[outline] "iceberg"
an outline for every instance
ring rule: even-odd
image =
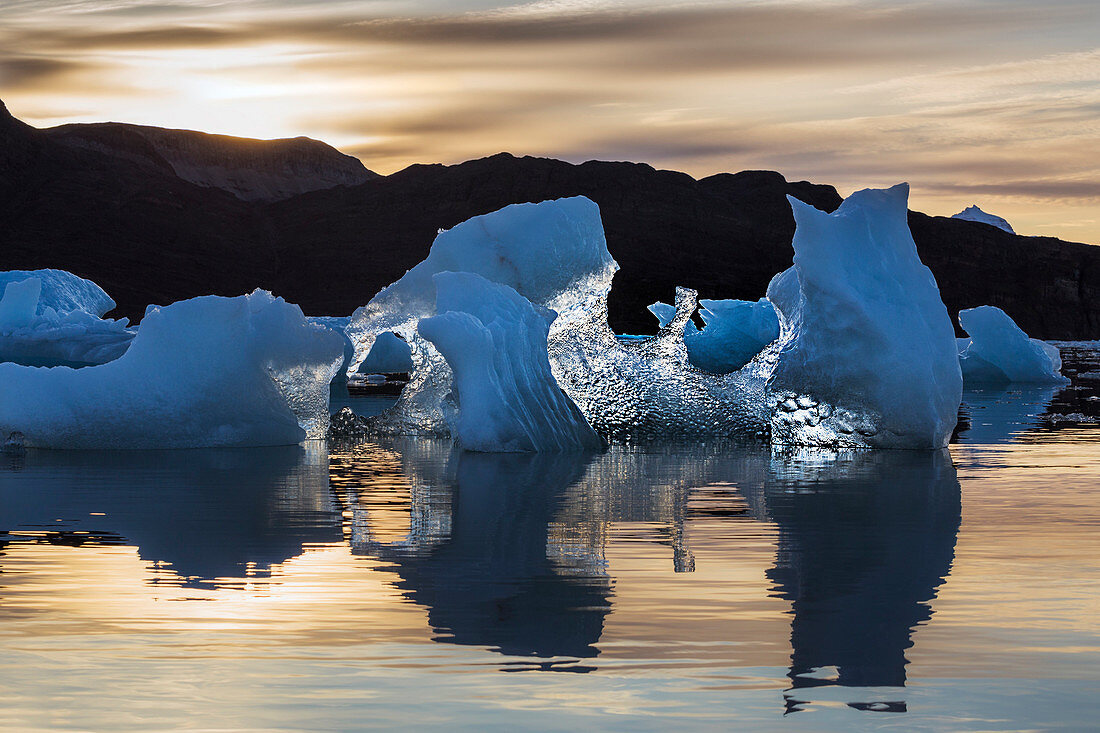
[[[29,448],[176,448],[253,446],[293,444],[305,439],[324,438],[328,427],[329,382],[341,363],[343,346],[339,335],[307,322],[298,307],[258,289],[250,295],[230,298],[209,295],[149,310],[128,350],[113,362],[81,369],[31,367],[10,363],[0,364],[0,435],[20,431]]]
[[[685,327],[684,335],[689,363],[701,370],[715,374],[725,374],[739,370],[779,336],[779,323],[774,307],[766,298],[756,301],[703,299],[699,301],[699,313],[705,325],[700,331],[690,319]],[[649,310],[657,317],[662,327],[668,324],[675,315],[675,306],[659,302],[649,306]]]
[[[509,286],[491,282],[476,274],[445,272],[434,275],[438,315],[420,320],[417,331],[441,353],[453,373],[452,393],[453,407],[447,414],[448,427],[457,447],[482,452],[546,452],[597,449],[605,445],[569,397],[559,388],[549,366],[547,342],[549,328],[557,314],[546,308],[535,306]]]
[[[569,315],[567,307],[583,301],[582,292],[613,274],[617,267],[607,250],[597,205],[582,196],[535,204],[515,204],[487,215],[475,217],[437,235],[427,258],[354,312],[346,331],[356,347],[356,356],[347,373],[358,371],[380,333],[389,330],[403,337],[410,346],[415,367],[420,357],[415,327],[418,320],[435,314],[435,291],[432,278],[436,273],[448,271],[477,273],[490,281],[508,285],[535,304],[558,311],[560,317]]]
[[[410,347],[411,377],[396,406],[371,422],[376,433],[449,435],[443,407],[451,386],[451,369],[435,347],[417,332],[418,321],[437,314],[433,275],[447,271],[477,273],[489,281],[505,284],[536,305],[552,309],[560,314],[551,326],[551,340],[557,331],[568,330],[579,320],[587,320],[590,311],[608,287],[617,266],[607,250],[597,205],[582,196],[535,204],[516,204],[483,216],[476,217],[439,233],[425,259],[355,312],[346,331],[355,345],[355,357],[347,370],[349,376],[360,369],[379,335],[387,331],[400,335]],[[615,340],[605,324],[609,340]]]
[[[22,282],[33,278],[40,281],[41,289],[35,313],[41,316],[48,308],[58,313],[76,311],[81,311],[100,317],[115,308],[116,304],[100,286],[93,282],[63,270],[49,269],[29,270],[17,270],[0,272],[0,294],[8,284]]]
[[[773,278],[767,294],[778,314],[781,335],[760,357],[768,372],[766,389],[773,443],[838,447],[918,448],[933,449],[946,446],[956,422],[963,387],[953,327],[931,271],[921,263],[907,223],[908,185],[903,183],[886,190],[860,190],[849,197],[830,215],[789,196],[796,222],[794,266]]]
[[[515,290],[534,305],[554,310],[558,315],[548,327],[548,355],[553,376],[599,435],[620,439],[693,437],[737,434],[763,436],[767,424],[756,408],[762,403],[762,381],[723,380],[697,371],[688,364],[682,330],[696,307],[694,291],[677,289],[677,317],[655,337],[620,343],[608,325],[606,300],[617,265],[607,250],[598,206],[587,198],[577,197],[512,206],[469,220],[438,235],[427,258],[356,311],[348,328],[360,360],[371,350],[376,334],[393,330],[409,342],[414,366],[410,380],[393,409],[366,421],[374,434],[418,434],[451,435],[446,415],[453,377],[450,367],[433,344],[419,334],[415,326],[422,319],[437,315],[433,275],[444,271],[471,272]]]
[[[1009,233],[1015,234],[1014,230],[1006,220],[998,216],[993,215],[983,211],[977,205],[973,205],[950,217],[953,218],[982,223],[991,225]]]
[[[992,306],[982,306],[960,311],[959,322],[970,338],[958,340],[959,359],[965,383],[985,383],[1002,384],[1012,382],[1056,384],[1068,383],[1068,379],[1061,375],[1061,358],[1057,347],[1037,339],[1031,339],[1002,309]]]
[[[454,373],[438,349],[415,328],[421,320],[438,315],[433,276],[444,271],[469,272],[511,288],[534,305],[559,313],[547,330],[548,359],[553,377],[597,433],[612,440],[730,437],[829,447],[939,448],[946,444],[955,422],[962,384],[952,326],[931,273],[919,260],[906,220],[907,185],[883,191],[859,191],[831,216],[792,199],[797,225],[794,266],[774,279],[767,295],[776,312],[781,336],[740,370],[726,374],[708,374],[690,364],[684,331],[697,306],[695,291],[678,287],[674,314],[653,338],[618,340],[607,324],[607,298],[617,266],[607,250],[597,205],[583,197],[516,205],[474,218],[438,235],[427,258],[356,311],[347,329],[361,362],[379,333],[393,330],[409,342],[414,367],[411,379],[394,408],[368,422],[369,430],[382,434],[451,434]],[[476,331],[471,321],[457,316],[448,322],[455,330]],[[478,368],[489,373],[488,359]]]
[[[101,319],[99,311],[105,312],[114,307],[114,302],[95,284],[62,271],[42,270],[0,273],[0,349],[0,362],[12,362],[28,366],[63,366],[80,367],[105,363],[118,358],[128,347],[135,334],[126,320]]]

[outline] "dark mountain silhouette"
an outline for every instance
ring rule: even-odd
[[[311,191],[342,185],[356,185],[379,176],[364,167],[358,159],[344,154],[322,142],[303,137],[274,140],[255,140],[184,130],[178,130],[118,123],[64,125],[42,131],[50,138],[71,147],[88,149],[127,159],[143,167],[157,167],[195,185],[223,189],[246,201],[276,201]]]
[[[241,193],[242,174],[234,179],[225,171],[254,159],[261,172],[309,171],[310,181],[340,181],[346,157],[320,143],[292,141],[264,142],[113,124],[36,130],[14,119],[0,103],[0,269],[60,267],[97,281],[120,304],[116,314],[139,318],[147,305],[210,293],[233,295],[263,286],[301,305],[308,314],[346,315],[425,256],[437,231],[509,204],[583,194],[600,204],[610,251],[621,266],[610,301],[611,326],[622,332],[653,332],[656,322],[644,307],[658,299],[670,301],[676,284],[696,288],[704,298],[760,298],[770,277],[791,264],[794,223],[785,194],[831,212],[842,200],[831,186],[787,182],[778,172],[751,171],[700,178],[639,164],[594,161],[578,165],[555,160],[501,154],[452,166],[420,165],[353,185],[335,185],[287,197]],[[1043,237],[1020,237],[985,224],[910,212],[910,226],[924,262],[934,271],[949,311],[985,304],[1000,306],[1034,337],[1100,339],[1100,247]]]

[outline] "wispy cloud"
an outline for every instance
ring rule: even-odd
[[[88,0],[68,2],[9,0],[0,11],[0,92],[15,112],[35,109],[31,122],[51,124],[62,110],[88,109],[86,119],[109,118],[260,136],[310,134],[362,156],[369,167],[386,172],[416,161],[457,161],[502,150],[563,157],[636,159],[701,175],[743,168],[777,168],[789,176],[835,183],[843,189],[910,179],[916,206],[956,211],[972,199],[1010,218],[1039,222],[1045,206],[1063,223],[1100,221],[1100,129],[1099,5],[1091,0],[1056,0],[1041,9],[1023,0],[876,2],[868,0],[656,3],[609,0],[541,0],[523,3],[302,0]],[[1100,241],[1100,225],[1075,224],[1066,231]]]

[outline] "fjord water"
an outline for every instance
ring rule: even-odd
[[[610,730],[748,728],[828,730],[875,728],[958,730],[1085,729],[1095,724],[1100,673],[1100,427],[1058,419],[1058,414],[1098,414],[1097,384],[1084,379],[1067,388],[968,390],[956,442],[946,451],[823,452],[726,443],[619,446],[588,456],[457,454],[442,440],[388,439],[345,448],[321,444],[269,449],[105,452],[34,451],[0,457],[0,726],[6,730],[360,730],[368,728]],[[1071,374],[1095,368],[1096,349],[1064,346]]]

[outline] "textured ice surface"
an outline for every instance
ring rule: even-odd
[[[306,318],[310,323],[322,326],[338,334],[344,342],[344,355],[340,369],[333,378],[334,382],[338,381],[342,383],[346,380],[345,373],[354,356],[355,351],[354,346],[346,332],[346,328],[350,321],[350,317],[328,316],[310,316]]]
[[[178,448],[291,444],[306,438],[324,438],[328,423],[328,384],[341,361],[342,344],[337,334],[307,322],[299,308],[261,290],[235,298],[207,296],[149,310],[127,352],[111,363],[76,370],[65,367],[46,369],[0,363],[0,433],[23,432],[28,447],[65,448]]]
[[[127,349],[135,331],[127,328],[127,320],[103,319],[93,312],[115,306],[95,284],[60,271],[44,270],[31,273],[23,280],[10,279],[11,272],[0,273],[0,292],[0,362],[11,362],[31,366],[68,366],[77,367],[100,364],[116,359]],[[46,299],[64,309],[58,312],[52,305],[42,305]]]
[[[410,372],[412,368],[411,349],[406,341],[394,333],[387,331],[378,335],[369,353],[359,366],[359,372],[367,374]]]
[[[989,224],[1010,233],[1015,233],[1010,224],[1003,218],[985,212],[975,205],[973,205],[950,217],[953,218]]]
[[[446,271],[472,272],[511,287],[534,304],[552,309],[560,313],[550,332],[568,325],[600,295],[595,292],[610,282],[617,266],[607,251],[598,207],[586,198],[576,197],[534,204],[517,204],[467,221],[437,235],[427,258],[353,314],[347,333],[356,346],[356,357],[347,371],[353,373],[372,348],[377,335],[390,330],[404,337],[410,347],[414,371],[395,408],[371,423],[378,432],[401,434],[423,432],[448,434],[442,406],[450,389],[452,373],[436,349],[416,332],[419,319],[436,315],[433,274]]]
[[[959,312],[959,323],[971,338],[959,340],[959,359],[964,380],[968,383],[1004,383],[1013,382],[1058,384],[1069,381],[1060,374],[1061,360],[1057,347],[1039,340],[1029,338],[1003,310],[993,306],[981,306]]]
[[[24,281],[30,278],[36,278],[41,281],[41,292],[38,302],[36,313],[41,314],[49,308],[59,313],[80,310],[96,316],[101,316],[115,308],[116,304],[103,289],[93,282],[63,270],[47,269],[29,271],[17,270],[0,272],[0,294],[8,283]]]
[[[766,298],[755,302],[739,300],[700,300],[699,314],[705,325],[700,331],[690,319],[685,327],[684,335],[689,363],[701,370],[716,374],[726,374],[741,369],[766,346],[779,336],[778,319],[773,305]],[[661,326],[665,326],[675,315],[675,306],[658,302],[649,306],[649,310],[658,318]]]
[[[438,315],[420,320],[418,330],[443,356],[452,370],[451,407],[445,417],[456,444],[463,449],[486,452],[563,451],[601,448],[603,443],[573,402],[559,388],[551,372],[547,349],[548,330],[557,313],[535,305],[506,285],[491,282],[476,274],[446,272],[434,275]]]
[[[514,206],[473,219],[439,235],[428,258],[357,311],[349,328],[359,359],[370,350],[375,334],[392,330],[406,336],[413,350],[414,374],[394,409],[370,421],[371,429],[383,433],[450,432],[446,418],[452,381],[451,369],[436,349],[414,331],[417,321],[436,314],[433,274],[449,270],[470,272],[509,286],[535,304],[558,311],[547,336],[550,370],[596,432],[615,440],[715,437],[772,437],[776,442],[837,447],[942,447],[951,434],[961,394],[961,379],[952,328],[931,273],[920,262],[906,222],[907,186],[887,190],[858,192],[831,216],[792,199],[797,221],[795,266],[775,278],[768,291],[782,326],[782,336],[742,369],[725,375],[705,373],[689,364],[683,333],[697,303],[694,291],[678,288],[674,316],[653,338],[619,341],[608,327],[606,301],[617,266],[608,254],[596,205],[581,197]]]
[[[606,300],[617,265],[608,252],[597,205],[584,197],[576,197],[533,204],[514,205],[470,220],[438,235],[428,258],[357,311],[348,329],[360,357],[370,350],[375,334],[392,330],[406,337],[412,349],[414,371],[395,408],[369,422],[374,432],[396,434],[425,433],[450,434],[445,415],[452,381],[451,370],[438,351],[415,331],[418,320],[436,314],[433,274],[449,270],[471,272],[513,288],[534,304],[558,312],[548,334],[549,361],[556,381],[600,434],[617,439],[729,435],[763,435],[768,422],[761,412],[764,380],[757,376],[709,376],[688,365],[682,333],[696,305],[694,291],[678,290],[676,319],[654,337],[621,344],[608,326]]]
[[[752,365],[742,371],[725,375],[708,374],[693,367],[688,361],[683,331],[696,307],[696,291],[677,287],[676,316],[652,338],[620,342],[608,328],[606,298],[611,286],[610,275],[592,296],[589,306],[578,310],[566,329],[557,322],[552,326],[549,345],[551,365],[559,384],[576,403],[597,431],[615,440],[715,437],[764,438],[767,430],[767,416],[764,410],[762,373]]]
[[[839,447],[936,448],[946,446],[956,421],[962,386],[953,328],[931,272],[921,262],[907,224],[907,184],[887,189],[854,192],[833,214],[827,214],[789,196],[796,222],[794,267],[775,277],[767,293],[779,315],[781,335],[759,358],[768,365],[767,398],[771,416],[771,436],[774,443]]]
[[[676,317],[676,309],[674,305],[661,302],[657,302],[648,306],[648,310],[658,319],[659,327],[665,327]]]

